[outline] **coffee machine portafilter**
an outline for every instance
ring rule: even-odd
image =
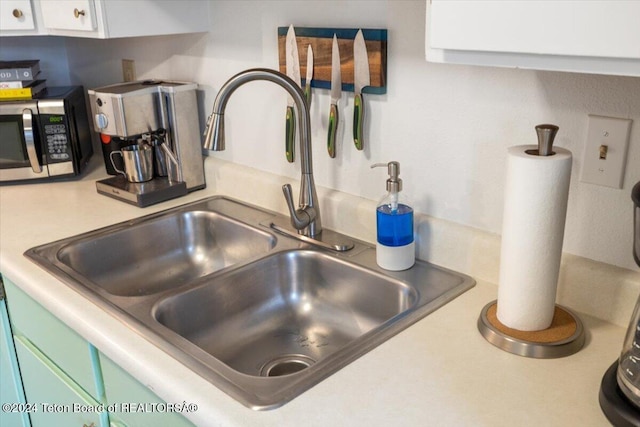
[[[108,151],[125,150],[134,144],[146,148],[134,154],[138,155],[153,156],[153,176],[145,182],[133,182],[127,179],[128,173],[97,181],[96,186],[99,193],[142,207],[147,206],[180,196],[206,186],[203,161],[196,95],[197,83],[146,80],[112,85],[88,90],[95,131],[101,133],[103,142],[110,137],[120,145]],[[122,158],[110,152],[104,157],[107,171],[115,171],[114,165],[122,171],[122,164],[114,164]],[[138,164],[136,159],[128,164],[135,168]]]

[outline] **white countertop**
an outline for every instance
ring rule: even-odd
[[[23,256],[24,251],[32,247],[213,195],[216,190],[217,172],[207,171],[208,188],[175,200],[142,209],[100,195],[96,192],[94,181],[106,176],[95,155],[91,171],[76,181],[0,187],[0,272],[30,295],[166,401],[196,403],[199,410],[186,416],[200,426],[342,426],[432,425],[461,426],[609,426],[598,404],[600,382],[605,371],[618,357],[625,331],[623,327],[579,313],[586,330],[586,345],[580,352],[565,358],[549,360],[530,359],[510,354],[493,347],[478,333],[476,322],[483,307],[497,297],[497,285],[482,280],[472,289],[350,364],[282,407],[271,411],[257,412],[246,408],[142,338],[123,324]]]

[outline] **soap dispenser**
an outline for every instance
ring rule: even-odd
[[[387,193],[381,200],[376,209],[377,238],[376,251],[376,262],[382,268],[394,271],[404,270],[412,267],[415,262],[415,250],[413,216],[413,209],[401,194],[402,188],[402,181],[399,177],[400,165],[396,160],[388,163],[375,164],[370,167],[387,167],[389,176],[386,182]]]

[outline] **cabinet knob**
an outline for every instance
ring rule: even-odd
[[[13,9],[12,14],[15,18],[21,18],[23,16],[23,12],[19,9]]]
[[[79,18],[81,16],[85,16],[85,12],[84,10],[80,10],[76,8],[74,8],[74,16],[75,18]]]

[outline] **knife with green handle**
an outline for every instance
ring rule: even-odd
[[[309,85],[305,85],[304,89],[303,90],[304,96],[308,106],[310,106],[311,102],[311,89]]]
[[[362,89],[370,84],[369,64],[366,44],[361,30],[359,30],[354,41],[354,95],[355,93],[354,104],[353,136],[355,147],[359,150],[364,149],[364,136],[363,131],[365,114],[364,99],[362,95]]]
[[[336,35],[334,33],[332,48],[331,88],[330,97],[331,95],[331,104],[330,108],[328,128],[327,149],[330,157],[334,158],[336,154],[336,138],[339,121],[338,102],[341,97],[342,82],[341,79],[341,63],[338,43]]]
[[[285,59],[286,67],[286,73],[299,87],[301,83],[298,50],[296,37],[293,25],[291,25],[288,30],[286,38],[286,44],[285,49],[286,55]],[[294,162],[295,152],[295,123],[296,121],[293,98],[289,95],[287,99],[286,121],[285,132],[285,151],[287,162]]]
[[[295,111],[293,106],[287,106],[286,113],[285,140],[285,152],[287,161],[290,163],[294,161],[295,130]]]
[[[354,103],[353,130],[354,143],[357,150],[363,150],[363,143],[364,145],[363,136],[364,107],[363,98],[361,93],[355,94]]]
[[[329,117],[327,147],[328,153],[331,158],[334,158],[336,154],[336,137],[338,124],[339,120],[339,116],[338,109],[336,104],[331,104]]]

